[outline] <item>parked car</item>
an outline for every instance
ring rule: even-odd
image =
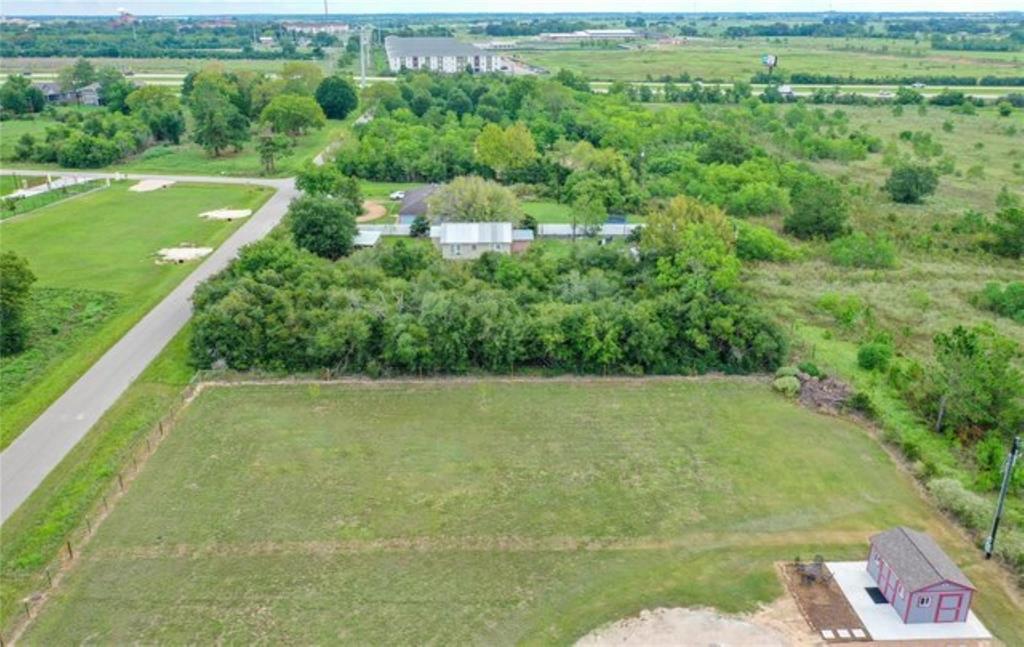
[[[922,89],[926,87],[927,87],[925,83],[919,82],[914,82],[911,87],[917,89]]]
[[[889,99],[894,97],[894,94],[890,91],[880,91],[878,94],[878,98],[883,99]]]
[[[394,201],[403,200],[405,197],[405,191],[398,190],[390,193],[389,198]]]

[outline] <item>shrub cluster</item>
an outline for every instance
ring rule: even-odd
[[[887,269],[896,266],[896,248],[893,242],[883,236],[873,237],[861,232],[857,232],[835,240],[829,245],[829,257],[832,263],[839,266],[878,269]]]
[[[394,374],[462,373],[473,369],[505,373],[524,368],[583,373],[699,373],[714,370],[736,373],[773,370],[786,355],[787,345],[782,331],[738,289],[725,289],[698,265],[674,266],[672,260],[634,257],[624,245],[600,246],[586,241],[565,251],[539,244],[520,258],[489,253],[469,263],[445,262],[428,244],[403,240],[331,263],[298,249],[283,235],[250,246],[230,268],[198,289],[192,355],[201,367],[223,360],[230,368],[296,371],[327,369],[341,373]]]
[[[1024,324],[1024,283],[1018,282],[1009,282],[1004,286],[997,283],[988,283],[983,290],[975,299],[975,304],[980,308],[992,311],[1002,316],[1010,318],[1019,323]]]

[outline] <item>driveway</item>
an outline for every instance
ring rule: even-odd
[[[292,199],[299,194],[292,179],[237,178],[213,176],[189,176],[0,170],[4,174],[90,177],[99,179],[120,177],[132,180],[155,179],[197,183],[268,185],[276,190],[275,194],[233,234],[112,347],[58,399],[52,404],[0,454],[0,523],[6,520],[60,462],[187,322],[191,315],[191,297],[198,284],[226,267],[242,246],[261,239],[279,223]]]

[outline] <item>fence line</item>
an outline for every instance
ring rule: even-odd
[[[151,428],[134,440],[123,454],[122,466],[106,485],[84,515],[83,522],[72,528],[62,540],[56,555],[50,561],[39,578],[41,590],[36,591],[23,598],[24,616],[13,621],[9,632],[0,632],[0,646],[15,643],[61,583],[66,574],[81,556],[84,548],[96,533],[119,499],[123,497],[150,457],[154,454],[176,420],[202,390],[204,384],[200,379],[201,375],[198,371]]]

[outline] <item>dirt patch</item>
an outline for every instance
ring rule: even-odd
[[[149,179],[140,181],[136,184],[129,188],[129,191],[136,192],[149,192],[168,187],[176,183],[171,180]]]
[[[385,206],[379,202],[370,200],[363,201],[363,213],[356,218],[356,222],[367,222],[379,219],[387,215],[387,210]]]
[[[181,263],[202,258],[211,253],[213,249],[209,247],[176,247],[174,248],[163,248],[158,251],[157,263]]]
[[[811,409],[823,411],[834,414],[838,414],[844,411],[846,403],[853,397],[853,390],[849,385],[832,376],[821,378],[816,378],[800,372],[797,376],[801,384],[799,400],[802,405]]]
[[[225,220],[230,221],[235,219],[248,217],[252,214],[252,210],[248,209],[219,209],[205,212],[200,214],[200,218],[215,220]]]
[[[600,628],[576,642],[577,647],[684,645],[705,645],[745,647],[751,645],[762,647],[779,647],[812,645],[821,643],[808,629],[792,601],[784,597],[754,614],[741,616],[724,614],[713,609],[663,608],[642,611],[638,616],[621,620]]]
[[[870,637],[860,619],[849,603],[838,585],[825,566],[822,578],[812,581],[805,577],[799,564],[794,563],[779,564],[780,574],[800,613],[817,635],[824,631],[832,632],[838,637],[837,630],[846,630],[848,636],[864,636],[846,639],[869,641]],[[861,634],[856,634],[853,630],[860,630]]]

